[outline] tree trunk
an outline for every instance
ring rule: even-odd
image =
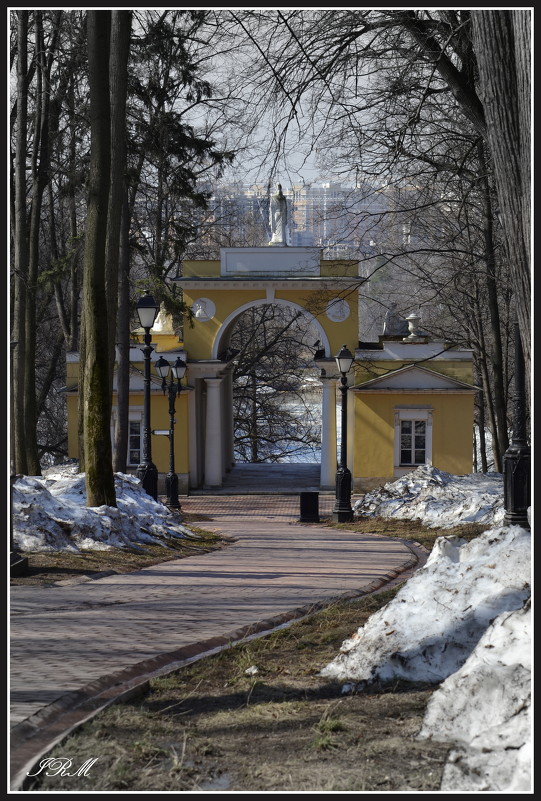
[[[498,451],[503,456],[509,444],[507,426],[507,407],[503,371],[503,355],[501,333],[501,323],[498,300],[496,274],[496,261],[494,252],[493,229],[493,213],[483,143],[479,142],[478,151],[481,169],[481,186],[484,210],[483,221],[483,231],[485,250],[486,278],[492,347],[493,393],[494,407],[497,429]]]
[[[35,359],[36,355],[36,298],[39,250],[40,223],[43,194],[47,180],[48,164],[48,106],[50,94],[45,67],[43,31],[41,21],[42,15],[40,11],[35,11],[35,44],[37,53],[36,64],[37,85],[36,92],[36,105],[34,113],[34,127],[32,165],[32,182],[28,253],[27,294],[25,324],[25,364],[24,397],[25,440],[27,467],[30,475],[41,475],[37,449],[35,388],[36,384]]]
[[[250,436],[251,460],[252,463],[258,463],[258,437],[257,414],[257,391],[255,370],[250,373],[250,393],[251,413]]]
[[[24,412],[25,327],[26,307],[26,286],[28,266],[26,210],[26,149],[28,94],[28,74],[27,49],[29,11],[18,11],[17,99],[17,131],[15,164],[14,273],[14,298],[12,328],[13,365],[12,380],[13,416],[13,473],[28,474],[25,445]]]
[[[37,424],[36,375],[35,365],[36,359],[36,304],[40,243],[40,230],[44,192],[50,179],[50,105],[51,95],[50,76],[53,56],[55,52],[58,39],[61,11],[56,12],[53,30],[47,53],[44,38],[41,12],[36,10],[35,16],[37,59],[36,68],[37,86],[32,167],[33,174],[29,238],[27,300],[25,327],[25,390],[24,405],[25,431],[28,472],[33,475],[41,475],[37,443]]]
[[[76,141],[77,127],[75,117],[74,85],[73,80],[69,83],[67,95],[70,113],[69,120],[69,172],[68,199],[70,230],[71,241],[75,244],[78,235],[76,205],[75,186],[76,158]],[[76,352],[79,332],[79,299],[80,281],[79,254],[77,249],[73,256],[70,267],[70,338],[65,342],[68,352]]]
[[[87,11],[89,85],[91,129],[91,148],[89,178],[89,195],[87,215],[84,262],[82,317],[85,341],[84,363],[79,364],[84,375],[83,390],[83,429],[87,506],[116,505],[110,432],[111,400],[109,370],[109,344],[106,287],[106,250],[108,205],[110,185],[110,151],[111,143],[109,77],[109,55],[111,14],[107,11]]]
[[[131,24],[131,11],[117,11],[111,11],[111,37],[109,75],[110,86],[111,134],[111,176],[107,230],[106,261],[106,283],[109,336],[110,386],[111,393],[115,358],[116,326],[118,296],[119,260],[119,244],[125,180],[126,158],[126,119],[127,71]]]
[[[479,433],[479,453],[481,464],[481,472],[486,473],[488,470],[487,456],[486,452],[485,411],[484,390],[480,389],[476,397],[475,404],[477,411],[477,422]],[[477,357],[474,362],[475,373],[476,377],[475,381],[478,386],[482,380]],[[480,468],[477,463],[476,471]]]
[[[126,472],[127,466],[129,408],[130,348],[130,314],[129,303],[130,299],[129,284],[130,255],[129,250],[129,228],[130,224],[127,191],[125,187],[122,215],[119,255],[119,276],[118,299],[117,332],[117,413],[114,437],[114,444],[113,467],[115,472]]]
[[[530,339],[531,314],[530,309],[531,285],[530,279],[531,165],[530,149],[531,127],[530,111],[531,107],[530,19],[531,11],[522,9],[499,10],[475,10],[471,12],[475,50],[478,62],[481,91],[487,124],[487,137],[494,164],[495,179],[502,224],[505,236],[527,376],[530,375],[531,356]]]

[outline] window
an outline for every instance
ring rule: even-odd
[[[142,445],[142,439],[143,411],[142,407],[136,406],[129,408],[127,455],[127,466],[131,467],[137,466],[141,463]],[[111,423],[111,442],[114,443],[114,433],[117,420],[117,410],[115,405],[112,410]]]
[[[402,420],[400,423],[400,464],[405,465],[416,464],[414,465],[424,464],[426,459],[426,421],[422,420]]]
[[[422,464],[432,464],[432,407],[403,407],[395,407],[394,463],[394,473],[397,478]]]
[[[141,419],[129,419],[128,436],[128,464],[133,465],[139,465],[141,461],[140,457],[141,453]]]

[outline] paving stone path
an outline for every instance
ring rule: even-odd
[[[319,525],[299,524],[299,496],[251,496],[181,498],[182,511],[204,518],[200,527],[219,531],[233,540],[226,548],[205,555],[170,561],[127,574],[109,576],[77,584],[49,587],[12,586],[10,676],[11,708],[11,788],[17,790],[37,759],[74,727],[114,700],[137,691],[150,677],[159,675],[250,636],[259,635],[341,597],[361,595],[405,578],[425,560],[426,554],[416,545],[375,535],[355,533]],[[320,514],[329,516],[334,500],[331,496],[320,496]]]

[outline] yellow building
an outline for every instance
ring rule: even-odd
[[[151,331],[153,351],[151,355],[151,427],[152,433],[151,446],[152,460],[156,465],[160,477],[158,488],[160,494],[165,492],[165,478],[170,466],[169,432],[170,428],[169,399],[162,389],[162,383],[155,370],[155,362],[162,356],[172,364],[179,355],[184,361],[187,356],[182,343],[171,326],[171,318],[160,312]],[[142,345],[135,344],[130,347],[129,363],[129,406],[127,471],[134,474],[142,459],[144,395],[143,369],[144,365]],[[175,471],[178,476],[180,494],[187,494],[189,487],[188,440],[188,398],[192,389],[185,378],[181,390],[175,401],[174,448],[173,454]],[[78,458],[78,386],[79,353],[67,353],[67,384],[66,388],[68,431],[68,457]],[[112,439],[117,419],[117,376],[115,368],[113,379],[111,430]],[[134,342],[142,342],[144,331],[138,328],[132,335]]]
[[[227,356],[230,337],[238,318],[248,309],[267,304],[281,305],[301,312],[318,334],[321,349],[330,362],[344,343],[354,349],[358,342],[358,289],[363,280],[359,276],[358,262],[349,260],[325,260],[321,258],[321,249],[283,246],[248,248],[223,248],[220,260],[184,262],[184,275],[177,280],[183,290],[184,298],[194,317],[184,326],[184,345],[188,354],[188,369],[194,390],[189,399],[190,459],[190,487],[221,487],[224,476],[234,467],[233,438],[234,433],[232,372],[234,366]],[[335,381],[323,380],[323,417],[321,437],[321,487],[333,487],[336,467]]]
[[[356,493],[395,479],[425,463],[452,473],[464,474],[472,472],[474,398],[477,388],[472,385],[472,352],[430,340],[411,323],[409,336],[384,335],[375,343],[359,343],[358,294],[361,283],[358,261],[321,259],[321,249],[280,246],[254,248],[223,248],[220,260],[184,262],[184,275],[177,279],[191,315],[185,320],[183,342],[172,328],[170,319],[160,313],[151,334],[153,344],[151,402],[152,458],[160,474],[159,492],[163,492],[164,478],[169,469],[169,406],[154,368],[160,355],[172,362],[180,355],[188,367],[183,391],[175,402],[174,459],[181,495],[198,488],[220,488],[227,473],[234,469],[233,358],[228,345],[237,320],[248,309],[267,304],[279,304],[301,312],[318,334],[320,345],[315,362],[319,369],[322,388],[320,489],[334,489],[337,466],[337,389],[339,378],[334,358],[344,343],[355,356],[355,364],[349,374],[347,442],[348,464]],[[143,432],[143,351],[138,344],[130,352],[130,406],[128,466],[134,473],[140,461]],[[77,457],[77,382],[78,354],[67,354],[69,456]],[[113,390],[112,432],[116,421],[116,377]],[[142,329],[135,335],[142,341]]]
[[[477,388],[472,385],[472,351],[463,349],[453,349],[443,342],[435,342],[421,336],[401,339],[383,339],[372,347],[358,348],[355,353],[357,366],[356,382],[351,391],[354,399],[352,417],[354,432],[352,470],[354,490],[362,492],[386,482],[395,480],[421,464],[429,464],[453,474],[472,473],[474,401]]]

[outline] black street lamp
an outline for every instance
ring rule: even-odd
[[[351,505],[352,476],[347,466],[347,375],[355,358],[344,344],[335,359],[338,369],[341,374],[340,384],[341,398],[341,432],[340,459],[336,477],[336,498],[332,516],[333,522],[349,522],[353,520],[353,511]]]
[[[525,370],[524,358],[518,324],[515,324],[515,382],[513,418],[513,432],[510,444],[504,455],[504,504],[505,512],[504,525],[519,525],[524,528],[530,529],[527,511],[531,502],[531,482],[530,478],[531,458],[531,449],[527,442],[526,415]]]
[[[140,479],[145,490],[153,499],[157,501],[158,491],[158,474],[156,466],[152,463],[151,451],[150,402],[150,387],[151,383],[150,368],[150,359],[152,351],[150,330],[153,326],[159,310],[158,306],[148,290],[139,300],[137,306],[137,311],[141,325],[145,331],[143,352],[144,360],[144,405],[143,458],[137,469],[137,475]]]
[[[21,555],[14,545],[13,528],[13,485],[19,476],[15,474],[14,461],[15,463],[13,436],[13,427],[10,434],[10,453],[11,457],[10,464],[10,508],[9,512],[10,518],[10,576],[20,576],[25,574],[28,570],[28,558]],[[10,341],[10,375],[13,376],[13,368],[14,352],[18,345],[18,341]],[[13,419],[13,409],[11,406],[11,414]],[[13,404],[13,393],[10,400]]]
[[[185,374],[187,369],[186,364],[179,356],[173,365],[161,356],[156,363],[155,367],[158,374],[162,379],[162,387],[164,395],[168,390],[170,423],[169,432],[170,463],[169,468],[169,472],[166,477],[166,489],[167,499],[166,503],[169,507],[180,510],[180,505],[178,497],[178,477],[175,470],[174,455],[174,447],[175,401],[178,394],[182,391],[181,380]],[[170,367],[171,369],[170,380],[168,385],[166,380],[169,374]]]

